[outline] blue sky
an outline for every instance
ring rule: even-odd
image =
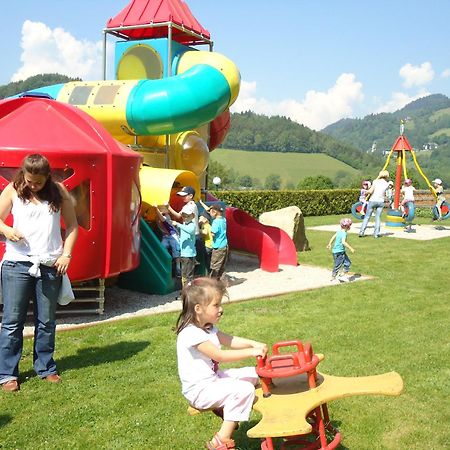
[[[281,0],[277,2],[265,0],[187,0],[190,9],[202,25],[210,31],[216,50],[235,62],[242,75],[241,93],[232,111],[250,110],[268,115],[278,114],[287,116],[314,129],[319,129],[344,117],[362,117],[371,113],[397,110],[414,99],[433,93],[441,93],[450,96],[450,2],[446,0],[411,0],[404,2],[393,0]],[[0,42],[1,67],[0,85],[43,72],[57,72],[89,79],[99,79],[101,75],[101,48],[102,30],[109,18],[115,15],[127,4],[128,0],[22,0],[6,3],[2,8],[3,38]]]

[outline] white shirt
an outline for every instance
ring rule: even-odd
[[[414,201],[414,192],[416,189],[412,186],[403,186],[401,190],[402,194],[403,192],[403,197],[405,201]]]
[[[195,225],[196,229],[196,233],[195,231],[196,236],[200,235],[200,231],[198,217],[198,208],[196,204],[193,200],[191,200],[184,205],[180,212],[181,213],[185,212],[186,211],[185,208],[188,204],[190,209],[191,208],[191,204],[194,211],[195,216],[193,221]]]
[[[216,347],[221,348],[217,334],[218,330],[215,326],[208,332],[194,325],[190,324],[179,333],[177,339],[177,355],[179,376],[182,384],[182,393],[192,404],[202,389],[217,378],[214,361],[207,357],[197,349],[197,345],[210,340]]]
[[[372,185],[373,191],[369,199],[369,201],[374,202],[384,202],[385,200],[385,193],[389,186],[388,182],[385,179],[381,178],[380,179],[376,179],[374,180]]]
[[[62,254],[63,246],[60,224],[60,212],[51,211],[48,202],[44,201],[37,204],[27,201],[23,201],[16,196],[14,196],[11,212],[13,216],[13,228],[17,229],[25,238],[17,242],[6,240],[5,252],[3,260],[18,261],[29,261],[33,262],[37,258],[43,263],[54,260],[50,265]]]

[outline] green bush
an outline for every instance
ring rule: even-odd
[[[352,204],[356,202],[358,198],[359,191],[355,189],[336,189],[332,190],[319,190],[289,191],[285,190],[277,191],[271,190],[249,191],[215,191],[214,194],[217,198],[223,201],[229,206],[235,207],[243,210],[256,217],[265,212],[292,206],[298,206],[301,210],[304,216],[316,216],[346,214],[350,213]]]

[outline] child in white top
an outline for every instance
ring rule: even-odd
[[[436,208],[438,215],[437,220],[442,220],[442,206],[445,201],[444,190],[442,184],[443,184],[441,179],[437,178],[436,179],[432,181],[432,182],[434,186],[434,190],[437,197],[436,200]]]
[[[371,186],[371,182],[366,180],[361,183],[361,187],[358,201],[362,203],[362,207],[361,208],[360,213],[364,215],[366,211],[367,205],[367,200],[368,190],[369,190]]]
[[[254,387],[259,381],[254,367],[249,367],[219,370],[219,363],[236,361],[250,357],[265,356],[267,352],[266,344],[226,334],[217,329],[216,325],[223,314],[222,298],[227,295],[225,285],[219,280],[204,277],[195,279],[187,284],[182,290],[182,311],[176,324],[178,371],[182,386],[182,393],[192,406],[200,410],[211,409],[217,414],[223,416],[222,427],[206,445],[209,450],[222,448],[235,449],[232,434],[239,421],[248,421],[255,395]],[[221,345],[231,348],[223,351]]]
[[[405,216],[405,206],[407,206],[407,203],[414,203],[415,199],[414,198],[414,191],[416,190],[412,185],[412,180],[408,178],[404,180],[404,184],[401,190],[403,197],[402,201],[400,205],[400,209],[401,211],[403,216]]]

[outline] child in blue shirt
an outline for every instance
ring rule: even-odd
[[[327,246],[328,249],[332,249],[334,264],[331,281],[335,282],[340,269],[343,268],[343,276],[338,277],[338,281],[346,282],[350,281],[346,275],[350,269],[351,261],[346,253],[346,247],[354,254],[354,249],[347,243],[347,234],[352,224],[352,220],[348,218],[345,218],[340,220],[340,230],[332,236]],[[335,242],[333,247],[331,247],[334,240]]]
[[[209,207],[209,212],[213,220],[211,226],[211,233],[213,237],[213,247],[210,266],[211,269],[210,276],[212,278],[220,279],[224,272],[228,256],[227,224],[224,216],[223,218],[224,209],[220,203],[215,203]]]
[[[173,220],[172,224],[178,228],[180,233],[180,243],[181,277],[183,286],[194,279],[194,275],[196,251],[195,240],[196,242],[196,225],[194,221],[195,215],[194,209],[186,204],[181,212],[181,216],[183,220],[183,223],[179,223]]]

